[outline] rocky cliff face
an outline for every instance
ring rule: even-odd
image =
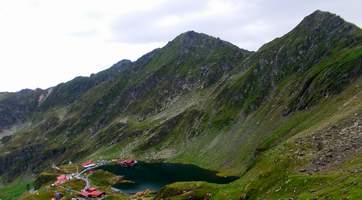
[[[272,188],[273,184],[268,185],[269,177],[263,166],[267,165],[282,177],[288,176],[280,172],[280,166],[267,158],[279,160],[283,165],[285,172],[293,172],[302,168],[284,164],[295,158],[298,154],[284,157],[274,152],[283,147],[283,152],[296,151],[294,146],[288,143],[288,147],[282,146],[294,137],[300,136],[303,144],[308,143],[313,146],[314,140],[304,136],[305,131],[321,126],[327,121],[336,120],[340,113],[346,114],[339,119],[346,118],[352,111],[358,113],[361,75],[362,71],[362,34],[361,29],[328,12],[316,11],[307,17],[289,33],[266,44],[256,52],[249,52],[217,38],[192,31],[181,34],[162,48],[154,50],[134,62],[122,61],[106,71],[87,77],[80,77],[46,91],[40,90],[0,95],[0,127],[8,127],[18,122],[32,121],[31,127],[18,133],[1,147],[1,152],[11,152],[0,154],[0,174],[9,178],[28,169],[39,170],[48,165],[36,165],[23,168],[13,167],[23,159],[36,163],[62,162],[92,158],[136,157],[142,159],[164,159],[168,161],[193,163],[228,174],[246,174],[236,185],[230,185],[232,192],[216,194],[219,199],[228,199],[227,195],[238,196],[235,191],[242,192],[234,188],[242,188],[246,195],[254,194],[252,188],[246,187],[247,183],[255,184],[255,188]],[[333,152],[339,152],[337,140],[331,140],[329,148]],[[263,187],[257,187],[259,172],[266,180]],[[311,167],[316,164],[315,158],[311,158]],[[304,150],[299,152],[311,152],[307,147],[303,146]],[[304,171],[310,171],[308,167],[303,167]],[[327,157],[323,150],[320,155]],[[343,105],[343,111],[337,109]],[[35,145],[42,148],[31,148]]]
[[[21,123],[26,120],[28,115],[32,114],[35,110],[38,105],[38,101],[40,96],[43,92],[41,89],[33,91],[31,90],[23,90],[19,92],[15,93],[8,93],[1,99],[0,104],[0,129],[8,128],[12,125],[16,123]]]
[[[88,90],[104,82],[113,80],[121,72],[126,69],[131,65],[131,61],[127,60],[122,60],[108,69],[96,74],[93,74],[89,77],[78,77],[68,82],[60,84],[52,88],[45,90],[38,89],[34,90],[27,89],[14,93],[4,93],[0,94],[0,129],[8,128],[15,124],[30,120],[36,112],[43,112],[53,107],[64,106],[70,105],[72,103]]]
[[[24,174],[24,172],[35,174],[41,172],[40,170],[50,166],[52,160],[62,154],[65,150],[64,148],[56,149],[50,149],[40,144],[32,144],[30,145],[24,146],[20,148],[14,149],[10,152],[0,157],[0,162],[1,164],[0,169],[0,173],[4,175],[2,177],[3,181],[12,180],[20,174]]]

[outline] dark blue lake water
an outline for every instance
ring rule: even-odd
[[[123,167],[119,165],[107,165],[100,168],[102,169],[111,172],[117,175],[124,176],[125,179],[133,181],[135,183],[127,183],[117,184],[112,186],[122,192],[127,193],[133,193],[150,189],[154,191],[158,191],[164,186],[171,183],[185,181],[204,181],[212,183],[223,184],[231,182],[239,178],[234,176],[229,177],[225,177],[217,176],[215,171],[212,171],[201,168],[194,165],[183,164],[167,163],[154,163],[138,162],[137,164],[131,167]]]

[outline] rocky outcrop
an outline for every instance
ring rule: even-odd
[[[0,174],[4,179],[2,180],[12,180],[19,174],[26,173],[24,172],[39,173],[43,169],[49,166],[51,160],[53,160],[62,154],[66,150],[63,148],[57,148],[49,149],[42,144],[33,144],[11,150],[10,152],[0,155]]]
[[[302,168],[299,170],[302,172],[312,173],[328,169],[337,165],[343,162],[362,151],[362,113],[356,113],[348,119],[331,126],[325,130],[321,130],[308,136],[304,138],[300,138],[296,140],[296,144],[300,147],[298,153],[297,151],[298,156],[302,157],[312,153],[313,157],[310,162],[310,165]],[[304,152],[305,146],[311,146],[313,152]]]
[[[31,115],[36,111],[39,102],[38,101],[39,97],[45,92],[39,89],[35,90],[25,89],[27,90],[22,90],[16,93],[12,93],[8,94],[4,98],[0,100],[0,129],[7,128],[17,123],[23,123]]]

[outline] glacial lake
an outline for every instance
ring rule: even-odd
[[[224,184],[231,182],[239,178],[235,176],[224,177],[215,175],[217,172],[208,170],[198,167],[194,165],[185,164],[167,163],[156,163],[138,162],[137,164],[131,167],[123,167],[119,165],[106,165],[99,168],[124,177],[124,179],[132,181],[134,183],[122,183],[114,185],[112,187],[121,192],[126,193],[134,193],[142,191],[149,189],[153,191],[158,191],[164,186],[175,182],[192,181],[203,181],[211,183]]]

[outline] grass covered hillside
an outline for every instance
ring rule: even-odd
[[[159,160],[170,162],[190,163],[206,168],[219,171],[219,175],[237,175],[241,178],[229,184],[219,185],[200,182],[170,184],[154,195],[155,199],[342,199],[361,199],[362,161],[362,29],[329,12],[315,11],[288,33],[264,45],[256,52],[246,51],[218,38],[192,31],[181,34],[162,48],[154,50],[135,61],[121,61],[108,70],[89,77],[78,78],[50,89],[11,93],[0,93],[0,176],[3,183],[11,185],[18,177],[30,174],[36,175],[49,168],[52,163],[59,165],[72,161],[79,162],[89,159],[133,158],[146,161]],[[7,133],[7,137],[1,137],[1,133]],[[48,186],[42,184],[40,191]]]

